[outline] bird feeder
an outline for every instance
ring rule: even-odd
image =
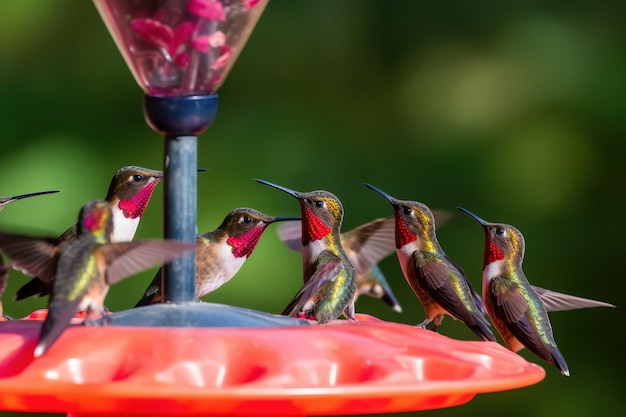
[[[465,404],[478,394],[514,389],[537,383],[545,376],[545,370],[494,342],[456,340],[434,332],[403,324],[382,321],[368,315],[357,315],[355,322],[339,321],[323,325],[283,325],[254,327],[158,327],[106,326],[96,329],[79,325],[79,318],[43,356],[34,360],[32,354],[45,310],[24,319],[4,322],[0,328],[0,409],[27,412],[64,413],[76,417],[113,415],[120,416],[143,415],[161,417],[178,415],[249,416],[293,416],[389,413],[434,409]],[[228,311],[233,315],[272,319],[272,315],[229,306],[215,306],[215,312]]]

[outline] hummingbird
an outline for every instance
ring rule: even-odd
[[[437,240],[434,217],[430,209],[422,203],[414,201],[399,200],[369,184],[363,184],[384,197],[393,207],[395,214],[395,244],[397,256],[405,278],[425,310],[426,319],[417,326],[425,328],[434,321],[435,330],[446,314],[460,321],[470,328],[477,336],[486,341],[496,341],[495,336],[489,328],[489,324],[484,315],[484,307],[480,298],[470,284],[462,268],[448,257]]]
[[[502,337],[508,349],[517,352],[525,347],[544,360],[554,365],[565,377],[570,375],[568,367],[555,341],[551,324],[547,312],[552,311],[560,311],[591,307],[614,307],[613,305],[599,301],[587,299],[544,289],[530,284],[522,270],[522,266],[525,250],[525,240],[520,231],[511,225],[487,222],[466,209],[458,207],[459,211],[463,212],[481,225],[485,235],[485,245],[483,265],[482,288],[483,298],[487,312],[493,324]]]
[[[288,220],[299,220],[299,217],[272,217],[251,208],[237,208],[228,213],[219,227],[214,230],[196,236],[196,299],[214,291],[227,282],[237,273],[247,259],[251,255],[266,227],[273,223]],[[161,270],[159,270],[142,297],[135,307],[163,302],[161,287]]]
[[[123,242],[132,240],[157,184],[163,179],[163,172],[135,166],[127,166],[118,170],[111,180],[105,200],[110,203],[115,227],[111,240],[115,242]],[[32,279],[22,286],[17,292],[13,300],[17,301],[33,296],[44,296],[49,294],[52,288],[52,282],[53,276],[46,280],[39,276]],[[69,241],[75,239],[77,228],[76,224],[67,229],[58,237],[58,241]]]
[[[396,312],[401,313],[402,309],[382,271],[377,263],[395,251],[395,239],[394,218],[379,218],[364,224],[351,230],[340,234],[341,244],[348,258],[354,267],[356,274],[356,290],[354,300],[355,304],[360,295],[365,295],[382,300]],[[279,237],[291,250],[302,251],[302,222],[290,221],[281,224],[278,228]]]
[[[303,286],[283,311],[282,315],[293,316],[303,312],[306,317],[313,317],[320,324],[336,319],[343,314],[347,319],[354,320],[354,298],[356,290],[356,272],[341,244],[340,229],[343,218],[343,208],[339,199],[331,193],[323,190],[308,192],[299,192],[256,178],[257,182],[276,188],[296,198],[300,203],[302,222],[302,238]]]
[[[30,193],[8,197],[0,197],[0,211],[7,205],[12,202],[26,198],[35,196],[56,193],[60,191],[58,190],[49,190],[51,191],[46,191]]]
[[[87,320],[98,314],[105,316],[104,300],[111,285],[130,275],[134,274],[161,263],[168,262],[184,253],[194,249],[193,245],[175,240],[142,240],[112,243],[111,238],[114,234],[114,215],[110,204],[102,200],[91,200],[84,205],[80,210],[75,239],[60,242],[57,238],[40,237],[4,232],[0,232],[0,249],[12,259],[11,267],[27,274],[48,278],[55,277],[49,299],[47,316],[42,326],[34,353],[35,358],[43,355],[60,336],[78,311],[85,311]]]

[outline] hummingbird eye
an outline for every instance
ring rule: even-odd
[[[497,228],[496,229],[496,235],[500,236],[504,236],[505,235],[505,231],[504,228],[499,227]]]
[[[404,207],[403,210],[404,215],[411,215],[413,212],[413,210],[409,207]]]
[[[244,216],[242,219],[243,223],[248,224],[252,223],[252,218],[248,216]]]
[[[132,179],[133,179],[133,182],[138,183],[142,181],[143,180],[143,176],[139,174],[135,174],[137,175],[134,175]]]
[[[324,201],[318,200],[320,201],[315,201],[315,206],[318,208],[323,208],[325,205]]]

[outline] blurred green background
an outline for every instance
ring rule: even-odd
[[[438,231],[439,240],[448,255],[465,268],[472,283],[479,289],[482,264],[483,236],[479,227],[454,209],[462,205],[486,219],[512,224],[523,232],[527,242],[525,271],[532,284],[621,305],[618,294],[624,292],[623,262],[626,108],[626,7],[624,2],[551,1],[504,4],[491,0],[431,3],[403,0],[271,1],[220,93],[218,116],[213,126],[199,137],[199,166],[211,169],[198,179],[198,232],[215,229],[229,210],[245,205],[273,215],[298,215],[295,199],[252,181],[257,177],[301,191],[327,189],[343,200],[345,231],[378,217],[392,215],[389,204],[361,184],[369,181],[397,198],[421,201],[433,208],[449,210],[455,215]],[[113,173],[125,164],[161,168],[163,139],[148,127],[142,116],[142,95],[91,1],[25,0],[0,4],[0,196],[58,188],[64,192],[13,203],[0,214],[0,227],[56,236],[75,221],[80,206],[89,199],[104,198]],[[551,313],[555,337],[573,375],[568,378],[524,350],[522,356],[545,367],[546,378],[534,386],[506,392],[480,395],[461,407],[418,413],[422,416],[617,416],[625,409],[623,353],[616,340],[623,325],[623,308]],[[279,313],[301,284],[301,257],[280,243],[272,225],[236,278],[204,300]],[[356,311],[411,325],[423,321],[423,311],[402,276],[394,254],[380,264],[405,310],[399,315],[377,300],[360,298]],[[154,274],[155,268],[112,287],[106,303],[113,311],[132,307]],[[46,305],[47,298],[12,303],[12,295],[27,278],[13,272],[4,299],[5,313],[18,318]],[[162,187],[158,187],[136,235],[145,238],[162,237]],[[447,318],[439,331],[454,338],[476,340],[471,331]]]

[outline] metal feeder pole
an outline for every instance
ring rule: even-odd
[[[144,97],[144,115],[151,128],[164,135],[164,238],[175,239],[195,244],[197,229],[197,136],[208,128],[213,122],[216,115],[218,98],[217,94],[190,96],[155,96],[147,94]],[[162,270],[162,286],[165,303],[182,303],[195,300],[195,274],[196,268],[195,251],[166,264]]]

